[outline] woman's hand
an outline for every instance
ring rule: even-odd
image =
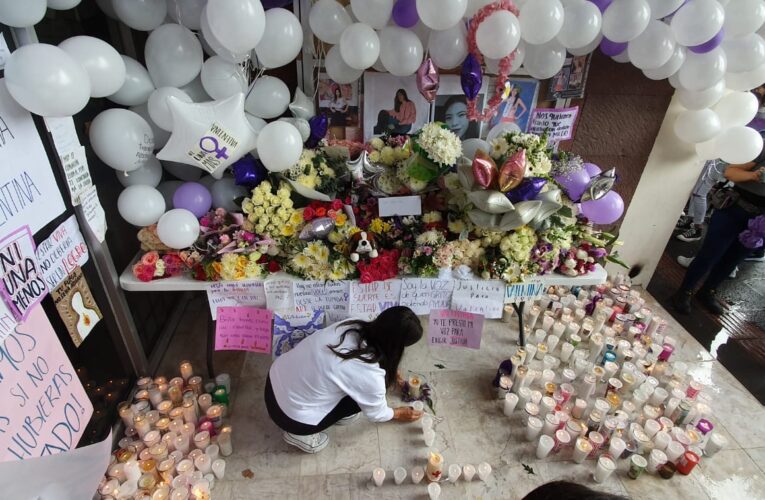
[[[393,419],[398,421],[405,422],[413,422],[420,419],[424,412],[415,410],[411,407],[406,407],[399,407],[394,409],[394,415]]]

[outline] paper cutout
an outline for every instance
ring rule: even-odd
[[[274,314],[273,331],[272,354],[273,360],[289,351],[299,344],[300,341],[324,327],[325,314],[323,310],[313,311],[314,312],[300,313]]]
[[[103,242],[105,238],[105,234],[107,228],[104,210],[99,200],[97,190],[95,186],[90,186],[82,191],[79,196],[84,216],[89,227],[99,242]]]
[[[506,285],[503,281],[495,280],[456,280],[452,298],[452,304],[451,309],[456,311],[469,312],[482,315],[486,318],[501,318]]]
[[[401,288],[401,280],[396,279],[380,281],[365,284],[357,282],[351,282],[350,290],[349,317],[358,318],[369,321],[375,318],[383,311],[391,307],[399,305],[399,300]]]
[[[72,215],[51,233],[50,237],[40,243],[36,250],[36,257],[47,286],[51,290],[59,285],[66,277],[70,273],[74,271],[77,266],[81,267],[88,261],[89,255],[88,248],[79,229],[76,216]]]
[[[428,325],[428,341],[430,345],[457,347],[464,347],[474,349],[480,348],[484,317],[480,315],[470,313],[450,310],[433,310],[430,314]]]
[[[264,283],[260,281],[242,281],[238,282],[222,282],[212,283],[207,290],[207,296],[213,321],[217,319],[218,308],[222,306],[247,306],[261,308],[265,308],[267,304]]]
[[[220,306],[218,310],[218,315],[216,326],[215,350],[239,350],[260,353],[271,353],[272,331],[272,324],[273,314],[270,310],[244,306]]]
[[[422,315],[428,314],[434,309],[448,309],[451,304],[452,293],[454,286],[454,280],[448,280],[424,278],[403,278],[402,283],[401,292],[399,301],[401,306],[406,306],[413,310],[415,314]]]
[[[76,347],[79,347],[94,327],[103,317],[94,299],[80,267],[76,267],[51,294],[55,305]]]
[[[327,322],[332,323],[348,318],[349,286],[349,281],[329,281],[325,282],[315,281],[294,281],[293,286],[293,291],[295,311],[299,313],[305,313],[320,310],[325,311]]]
[[[43,299],[48,292],[44,279],[35,255],[35,244],[29,226],[22,226],[0,241],[0,275],[2,282],[0,293],[9,309],[18,322],[25,320],[31,309]]]

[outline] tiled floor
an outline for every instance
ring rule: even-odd
[[[443,483],[441,499],[517,499],[545,482],[563,478],[636,499],[765,499],[765,409],[719,362],[715,360],[671,318],[670,331],[680,340],[678,358],[688,363],[692,373],[710,386],[707,390],[714,400],[713,424],[730,439],[728,448],[702,462],[688,477],[677,475],[669,481],[645,474],[637,481],[628,479],[624,460],[615,474],[602,486],[592,482],[593,460],[576,466],[566,454],[540,461],[534,457],[535,444],[524,441],[519,412],[506,418],[490,384],[499,362],[513,353],[517,334],[506,324],[490,320],[486,325],[480,351],[428,346],[423,342],[407,350],[401,368],[419,373],[433,385],[436,398],[436,440],[434,448],[444,454],[446,463],[490,463],[494,471],[488,481]],[[233,427],[235,453],[228,460],[225,480],[217,482],[212,498],[223,500],[266,499],[427,499],[426,484],[415,485],[408,479],[399,487],[392,480],[392,470],[398,466],[425,465],[428,449],[423,443],[420,423],[403,424],[394,422],[373,425],[363,419],[350,426],[329,429],[330,445],[317,455],[306,455],[282,442],[281,433],[268,418],[262,403],[262,389],[271,358],[263,355],[228,353],[215,355],[220,370],[228,370],[234,377]],[[177,365],[179,358],[186,357],[203,367],[203,308],[189,307],[188,328],[178,333],[166,358],[168,370]],[[371,485],[371,470],[378,466],[385,468],[388,476],[381,489]],[[394,406],[399,402],[394,394],[388,397]],[[252,472],[251,479],[244,476],[243,471]]]

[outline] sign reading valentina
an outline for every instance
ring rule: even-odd
[[[54,331],[42,308],[38,306],[31,310],[26,320],[15,327],[15,331],[0,344],[0,401],[4,401],[0,407],[0,462],[50,455],[75,448],[93,412],[93,407]]]
[[[34,241],[28,226],[23,226],[0,241],[0,277],[2,277],[2,285],[0,291],[6,304],[15,318],[19,321],[25,320],[30,310],[44,298],[48,291],[36,258]]]

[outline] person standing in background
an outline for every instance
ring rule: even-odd
[[[724,163],[719,160],[711,160],[706,162],[702,171],[692,191],[688,204],[688,211],[687,215],[681,217],[675,229],[681,231],[676,237],[679,241],[690,242],[701,240],[704,222],[707,211],[707,198],[710,191],[715,184],[725,180],[723,173],[724,167]]]

